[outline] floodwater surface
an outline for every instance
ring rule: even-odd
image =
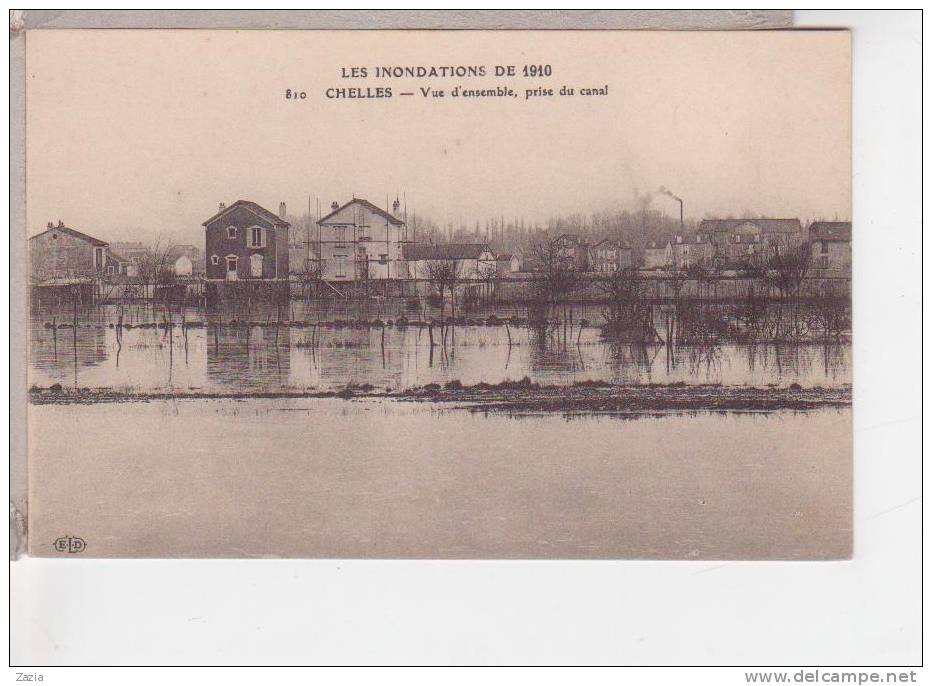
[[[605,416],[564,417],[552,414],[518,418],[445,409],[434,405],[375,400],[177,400],[136,403],[30,407],[30,539],[33,555],[53,555],[52,542],[66,534],[86,540],[86,556],[234,556],[459,558],[839,559],[851,555],[852,527],[851,409],[799,413],[674,415],[627,420]]]
[[[334,390],[350,384],[370,384],[380,389],[402,390],[415,386],[459,380],[465,384],[494,383],[526,377],[544,385],[570,385],[578,381],[597,380],[619,383],[673,383],[765,386],[769,384],[832,387],[850,384],[850,344],[727,344],[675,347],[635,344],[606,340],[597,326],[576,324],[544,330],[526,326],[463,325],[449,328],[445,345],[440,345],[440,327],[433,327],[435,347],[430,345],[430,332],[424,327],[349,328],[236,324],[190,328],[134,328],[118,331],[111,317],[83,323],[75,329],[51,327],[48,317],[34,318],[30,330],[30,384],[45,387],[60,383],[63,387],[108,388],[137,391],[276,391],[286,389]]]

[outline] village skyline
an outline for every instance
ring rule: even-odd
[[[648,193],[653,208],[679,218],[677,202],[656,192],[662,186],[683,199],[685,218],[741,216],[849,219],[851,203],[851,169],[850,150],[850,62],[843,49],[847,35],[769,35],[722,37],[711,32],[673,38],[662,34],[600,35],[583,51],[566,34],[526,35],[528,53],[553,59],[553,84],[608,82],[611,94],[603,99],[498,100],[429,102],[418,98],[357,102],[328,100],[322,95],[347,63],[431,62],[438,54],[418,47],[417,41],[373,36],[371,44],[347,44],[338,33],[276,35],[276,48],[290,60],[269,60],[267,42],[245,32],[234,35],[235,47],[219,52],[207,35],[152,32],[130,35],[100,32],[91,44],[69,30],[36,35],[29,45],[27,107],[36,113],[27,130],[27,231],[31,236],[57,220],[106,239],[191,242],[218,205],[246,198],[275,209],[283,200],[292,216],[327,207],[360,196],[382,207],[400,195],[408,210],[442,225],[469,226],[495,217],[543,224],[549,217],[638,208]],[[446,36],[442,61],[463,64],[503,50],[494,35]],[[678,59],[670,40],[688,41],[690,60]],[[300,103],[284,99],[285,89],[299,87],[310,95]],[[111,58],[125,49],[135,55],[131,63]],[[807,62],[804,70],[786,68],[798,58]],[[495,84],[489,76],[475,84]]]

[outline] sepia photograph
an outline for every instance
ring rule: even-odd
[[[435,683],[441,666],[454,685],[474,680],[461,667],[485,667],[488,681],[565,681],[565,673],[516,674],[513,667],[615,667],[642,684],[922,684],[923,664],[922,257],[922,12],[906,10],[26,10],[9,10],[10,229],[9,681],[114,684],[293,681],[313,666],[337,684],[363,666],[408,685]],[[572,679],[615,684],[618,673],[578,668]]]
[[[852,368],[851,55],[848,31],[628,32],[57,31],[32,32],[26,40],[26,236],[28,263],[28,509],[15,513],[27,554],[42,557],[212,557],[737,560],[845,560],[852,555]]]

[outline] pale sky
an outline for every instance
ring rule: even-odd
[[[276,212],[281,200],[298,215],[319,197],[322,210],[356,195],[383,206],[387,196],[406,193],[408,211],[469,226],[495,216],[543,221],[550,215],[634,207],[634,195],[666,186],[684,199],[687,217],[739,215],[747,210],[762,216],[847,219],[851,216],[850,41],[846,31],[703,32],[523,32],[71,31],[45,30],[27,34],[27,222],[30,236],[57,219],[107,241],[167,239],[198,244],[204,239],[201,223],[215,213],[218,203],[248,198]],[[376,65],[406,66],[485,65],[485,78],[374,78]],[[399,96],[423,86],[490,88],[512,86],[519,98],[477,99]],[[524,98],[524,88],[607,86],[608,96]],[[553,75],[543,79],[493,76],[493,65],[550,64]],[[330,88],[393,88],[390,99],[327,99],[323,93]],[[367,78],[341,78],[341,67],[366,66]],[[678,215],[676,202],[658,195],[653,206]],[[283,98],[287,87],[308,93],[303,102]]]

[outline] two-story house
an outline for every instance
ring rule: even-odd
[[[556,251],[556,256],[563,261],[569,268],[579,272],[584,272],[589,271],[589,246],[587,240],[574,234],[562,234],[553,240],[552,246]]]
[[[707,238],[701,234],[690,237],[676,236],[674,240],[669,244],[672,263],[678,269],[689,269],[695,266],[708,266],[712,264],[714,251],[713,246]]]
[[[396,198],[391,213],[362,198],[354,198],[342,206],[335,202],[331,206],[331,212],[317,222],[319,229],[316,244],[311,246],[319,258],[321,277],[326,280],[355,281],[370,279],[401,279],[407,276],[402,250],[407,238],[405,222],[399,217],[400,203]]]
[[[776,254],[783,254],[789,250],[800,245],[802,241],[801,223],[797,218],[753,218],[751,219],[707,219],[700,222],[699,233],[712,243],[714,260],[720,264],[727,264],[751,261],[764,261]]]
[[[228,206],[221,204],[217,213],[205,222],[205,239],[206,279],[216,281],[263,280],[268,281],[287,280],[289,275],[288,233],[290,224],[284,219],[284,203],[280,207],[281,217],[250,201],[239,200]]]
[[[589,247],[588,261],[590,270],[600,274],[609,274],[630,268],[633,264],[631,246],[609,239],[604,239]]]
[[[60,220],[56,226],[49,221],[45,231],[29,238],[30,267],[32,279],[37,282],[61,279],[76,279],[102,276],[107,273],[109,248],[109,243],[66,226]],[[119,265],[112,257],[108,264],[116,269]]]
[[[811,252],[811,264],[813,268],[851,273],[851,222],[839,221],[819,221],[810,223],[809,230],[809,248]]]

